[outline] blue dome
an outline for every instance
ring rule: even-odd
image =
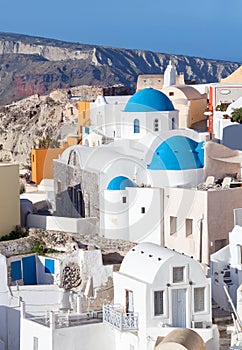
[[[150,88],[146,88],[144,89],[139,91],[134,94],[129,100],[126,105],[124,109],[124,112],[142,112],[169,111],[173,111],[174,107],[172,103],[168,97],[163,93],[157,90]]]
[[[190,138],[182,136],[174,136],[161,143],[154,153],[151,163],[147,167],[148,169],[153,170],[183,170],[192,169],[203,168],[204,164],[204,157],[203,142],[198,143]]]
[[[109,183],[107,189],[108,190],[125,190],[126,187],[134,187],[136,186],[131,180],[126,177],[122,176],[120,176],[113,178]]]

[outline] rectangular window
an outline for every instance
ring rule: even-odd
[[[38,338],[37,337],[33,337],[33,350],[38,350]]]
[[[169,92],[169,96],[174,96],[174,92]]]
[[[35,161],[34,154],[32,156],[32,162],[34,162]]]
[[[173,267],[173,283],[179,283],[184,281],[184,266],[182,267]]]
[[[163,297],[164,291],[155,291],[154,294],[154,314],[155,316],[162,315],[164,312],[164,308],[163,304],[164,302]]]
[[[170,235],[172,235],[176,233],[177,231],[177,217],[171,216],[170,217]]]
[[[125,205],[126,202],[127,204],[126,197],[122,197],[122,201]]]
[[[192,235],[193,231],[193,220],[191,219],[186,219],[186,224],[185,222],[186,228],[186,237]]]
[[[50,259],[45,259],[45,273],[49,273],[54,274],[55,272],[54,260]]]
[[[201,288],[194,288],[194,312],[200,312],[205,310],[205,296],[204,298],[205,292],[205,288],[203,287]]]
[[[145,207],[141,207],[141,213],[144,214],[145,212]]]
[[[11,262],[11,277],[12,281],[23,279],[22,278],[21,261],[13,261],[15,262]]]
[[[61,193],[61,181],[57,181],[57,195],[60,195]]]

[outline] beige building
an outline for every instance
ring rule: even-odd
[[[0,237],[4,235],[8,234],[13,230],[15,230],[16,226],[20,224],[20,210],[19,187],[19,169],[18,165],[14,164],[0,164],[0,196],[1,200],[0,221]]]
[[[166,246],[193,256],[197,260],[209,265],[210,255],[228,244],[229,232],[234,228],[234,216],[233,209],[242,208],[242,198],[241,165],[242,159],[240,151],[232,150],[220,144],[212,142],[207,142],[205,146],[205,165],[204,169],[205,179],[209,176],[214,178],[214,183],[209,186],[199,186],[196,188],[176,188],[168,187],[164,189],[164,241]],[[217,184],[225,178],[231,178],[231,182],[227,187]]]
[[[180,188],[173,188],[169,187],[164,189],[164,241],[166,246],[194,257],[197,260],[208,265],[210,259],[210,255],[228,244],[228,236],[234,225],[233,209],[237,208],[242,206],[242,187],[225,189],[219,188],[212,188],[208,190],[204,190]]]
[[[220,80],[220,83],[225,84],[241,84],[242,82],[242,66],[240,67],[227,77],[223,79]]]
[[[172,102],[176,110],[179,110],[179,128],[190,128],[194,124],[202,120],[206,119],[204,113],[207,109],[207,94],[202,94],[197,90],[193,87],[188,85],[172,85],[174,86],[169,86],[162,89],[162,92],[167,95]]]
[[[160,90],[163,88],[164,82],[164,74],[142,74],[144,75],[139,75],[137,81],[137,91],[141,90],[145,88],[150,87],[154,89]],[[176,75],[176,83],[177,85],[184,84],[184,74],[182,73],[178,75]]]

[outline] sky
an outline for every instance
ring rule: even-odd
[[[13,0],[9,1],[2,1],[0,15],[0,32],[7,32],[24,34],[73,42],[136,49],[140,49],[171,54],[180,54],[205,58],[210,58],[242,62],[242,0],[159,0],[102,0],[74,0],[70,1],[44,0],[37,2],[30,0]]]

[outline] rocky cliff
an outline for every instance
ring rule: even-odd
[[[78,108],[76,100],[70,100],[68,97],[69,90],[62,89],[54,91],[46,96],[40,96],[36,94],[29,97],[5,106],[0,107],[0,162],[18,162],[21,168],[27,167],[31,165],[31,148],[38,147],[40,139],[46,139],[51,138],[54,142],[55,146],[58,146],[68,133],[77,134],[77,130]],[[102,93],[102,89],[95,87],[82,86],[80,87],[71,88],[72,95],[84,95],[88,99],[95,99],[96,96]]]
[[[16,34],[0,33],[0,106],[33,94],[45,95],[54,89],[72,87],[81,85],[110,86],[116,84],[122,84],[135,89],[138,74],[162,74],[171,58],[176,68],[178,73],[184,73],[185,80],[200,82],[216,82],[232,73],[241,64],[232,62],[211,60],[180,55],[175,55],[138,50],[131,50],[64,42],[59,40],[47,39]]]

